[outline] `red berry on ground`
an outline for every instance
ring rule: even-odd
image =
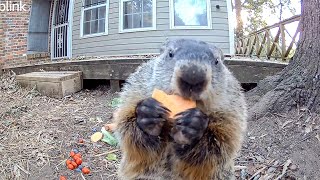
[[[72,170],[76,168],[71,164],[69,164],[67,165],[68,169]]]
[[[70,157],[74,157],[75,156],[75,152],[73,151],[70,152]]]
[[[59,180],[66,180],[68,179],[64,176],[60,176]]]
[[[90,169],[86,167],[82,168],[82,173],[85,174],[89,174],[90,173]]]

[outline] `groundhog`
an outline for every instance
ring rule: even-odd
[[[161,48],[160,56],[143,64],[132,74],[128,78],[120,94],[121,103],[114,114],[114,122],[117,126],[115,132],[119,140],[121,150],[123,154],[118,173],[120,179],[128,180],[133,179],[163,179],[200,180],[219,179],[223,180],[234,179],[234,159],[242,143],[246,128],[246,121],[247,113],[245,99],[240,84],[223,63],[224,55],[220,49],[203,41],[191,39],[168,39]],[[155,88],[159,89],[169,94],[175,94],[196,101],[197,108],[189,109],[177,115],[175,121],[168,121],[168,109],[150,96]]]

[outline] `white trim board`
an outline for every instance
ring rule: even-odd
[[[124,2],[131,1],[133,0],[120,0],[119,3],[119,33],[135,32],[142,31],[149,31],[156,30],[157,22],[156,15],[157,17],[157,4],[156,0],[152,0],[152,27],[141,28],[123,29],[123,6]]]
[[[51,34],[50,39],[51,37],[50,42],[50,58],[52,61],[54,54],[54,34],[53,36],[54,32],[54,21],[56,6],[56,0],[54,0],[53,5],[53,7],[51,19]]]
[[[73,58],[72,57],[72,38],[73,40],[72,36],[73,28],[73,23],[74,3],[77,0],[70,0],[69,7],[69,21],[68,19],[69,23],[69,26],[67,34],[69,35],[68,40],[68,44],[69,42],[68,47],[69,47],[68,54],[69,59]]]
[[[234,28],[235,28],[233,23],[234,17],[235,19],[233,12],[231,1],[232,0],[226,0],[227,2],[228,19],[229,29],[229,39],[230,49],[229,53],[230,55],[234,55],[235,53],[235,45],[234,32]]]

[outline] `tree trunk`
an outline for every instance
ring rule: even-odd
[[[296,53],[295,54],[292,60],[286,68],[277,75],[261,82],[255,89],[248,93],[249,98],[256,96],[260,97],[253,107],[249,111],[251,116],[259,117],[268,112],[287,112],[293,110],[306,110],[310,112],[320,113],[320,0],[302,0],[302,18],[300,23],[302,23],[302,30]]]
[[[235,6],[236,18],[237,22],[236,33],[236,37],[238,38],[243,36],[243,23],[241,14],[242,8],[241,4],[241,0],[235,0]]]

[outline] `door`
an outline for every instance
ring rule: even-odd
[[[55,0],[54,5],[54,9],[52,22],[51,39],[51,59],[70,58],[71,58],[71,41],[72,37],[71,32],[72,11],[71,13],[72,0]]]

